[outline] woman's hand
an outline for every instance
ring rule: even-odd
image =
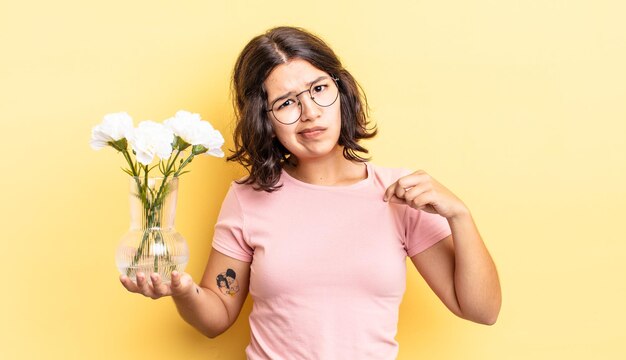
[[[136,285],[127,275],[121,275],[120,280],[123,285],[129,292],[138,293],[153,299],[157,299],[166,296],[172,296],[176,297],[189,295],[193,292],[194,284],[190,275],[186,273],[179,274],[177,271],[173,271],[171,275],[171,284],[163,284],[158,273],[152,273],[151,276],[152,284],[149,284],[143,273],[137,273],[137,281]]]
[[[430,213],[438,214],[446,218],[452,218],[458,215],[467,214],[468,210],[464,203],[449,190],[438,182],[423,170],[418,171],[400,178],[390,186],[387,189],[384,196],[384,201],[405,204],[413,208],[423,210]]]

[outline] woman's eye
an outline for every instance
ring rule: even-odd
[[[287,99],[286,101],[281,104],[277,107],[277,110],[280,110],[290,106],[296,102],[292,99]]]
[[[324,91],[324,89],[328,86],[324,84],[319,84],[321,85],[316,85],[313,87],[313,91],[314,93],[318,93]]]

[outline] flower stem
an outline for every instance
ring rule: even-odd
[[[174,158],[172,159],[168,159],[167,167],[166,168],[166,173],[163,175],[169,175],[171,169],[178,157],[182,151],[179,148]]]
[[[177,177],[180,173],[181,170],[190,162],[191,162],[194,156],[193,151],[188,158],[182,163],[176,172],[175,171],[174,177]]]
[[[157,194],[155,201],[158,201],[160,198],[165,196],[165,193],[163,193],[164,187],[166,187],[167,181],[167,179],[171,172],[172,167],[175,163],[176,159],[177,159],[181,152],[181,150],[177,150],[177,152],[174,158],[170,163],[169,159],[168,162],[161,185]]]
[[[122,152],[127,161],[128,162],[132,172],[133,176],[138,176],[138,174],[135,165],[129,155],[128,150],[124,149]]]

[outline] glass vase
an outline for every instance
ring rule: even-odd
[[[142,272],[149,283],[151,283],[150,275],[154,272],[159,274],[163,283],[170,283],[172,271],[176,270],[180,272],[184,271],[189,259],[189,251],[185,238],[174,228],[178,185],[178,177],[166,178],[152,178],[132,177],[130,183],[130,228],[122,237],[116,252],[116,262],[119,272],[126,275],[135,283],[137,273]]]

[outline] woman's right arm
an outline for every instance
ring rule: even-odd
[[[157,274],[152,274],[151,280],[154,285],[150,285],[142,275],[138,273],[137,284],[134,284],[127,276],[121,276],[120,280],[127,290],[155,299],[165,296],[171,296],[181,317],[187,322],[206,336],[212,338],[216,337],[228,329],[237,319],[247,295],[249,285],[250,263],[234,259],[213,249],[211,253],[201,283],[196,285],[189,274],[173,272],[171,284],[162,284]],[[225,276],[227,272],[230,277],[234,276],[238,287],[237,291],[227,291],[225,284],[221,281],[222,289],[218,286],[217,276],[221,274]]]

